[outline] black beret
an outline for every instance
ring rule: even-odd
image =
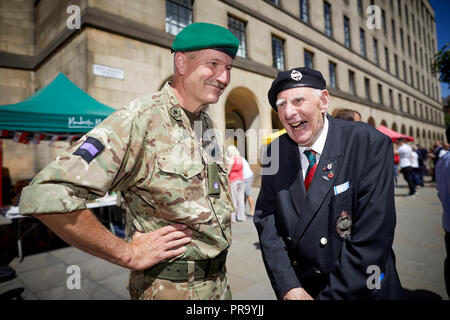
[[[298,87],[308,87],[323,90],[326,86],[326,82],[321,73],[321,72],[305,67],[299,68],[294,68],[290,70],[286,71],[279,72],[276,79],[274,80],[268,93],[268,97],[270,105],[277,111],[276,102],[278,93],[285,90]]]

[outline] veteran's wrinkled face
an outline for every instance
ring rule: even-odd
[[[319,136],[323,129],[324,117],[328,109],[329,95],[327,90],[322,90],[305,87],[286,89],[277,94],[277,100],[278,116],[291,139],[301,146],[308,147],[312,146]]]
[[[183,85],[186,93],[190,95],[194,104],[204,105],[218,102],[220,96],[228,85],[230,81],[232,65],[232,58],[226,54],[217,50],[211,49],[205,49],[197,51],[185,53],[186,58],[184,68],[184,83]]]

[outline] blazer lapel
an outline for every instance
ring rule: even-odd
[[[315,174],[304,199],[304,203],[301,208],[297,225],[295,229],[294,240],[297,241],[301,238],[304,232],[319,211],[325,199],[332,188],[333,183],[340,169],[343,155],[340,145],[340,133],[329,116],[329,125],[328,132],[324,148],[317,167]],[[302,185],[304,190],[303,178],[302,180]],[[302,178],[302,174],[300,170],[300,175]]]
[[[303,177],[300,158],[299,149],[297,144],[293,143],[289,145],[293,147],[288,154],[290,155],[287,164],[283,166],[286,170],[284,174],[287,177],[293,173],[293,172],[297,172],[297,177],[289,188],[289,190],[297,215],[301,216],[302,208],[305,202],[306,194]]]

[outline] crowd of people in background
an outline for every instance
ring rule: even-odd
[[[394,177],[395,185],[398,186],[397,182],[399,173],[402,173],[408,185],[409,190],[408,197],[415,197],[417,194],[417,188],[424,187],[424,175],[430,175],[432,178],[431,182],[435,182],[435,168],[437,163],[449,150],[449,143],[442,144],[440,141],[436,141],[433,147],[428,150],[419,144],[408,144],[405,138],[399,138],[394,145]]]

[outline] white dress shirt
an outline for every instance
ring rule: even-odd
[[[316,152],[316,163],[318,163],[320,159],[320,157],[323,152],[324,146],[326,141],[328,130],[328,120],[326,114],[324,117],[324,124],[323,129],[321,133],[318,138],[311,147],[303,147],[299,145],[300,157],[303,176],[303,179],[305,179],[306,172],[308,167],[309,167],[309,161],[307,157],[304,153],[305,150],[312,150]]]

